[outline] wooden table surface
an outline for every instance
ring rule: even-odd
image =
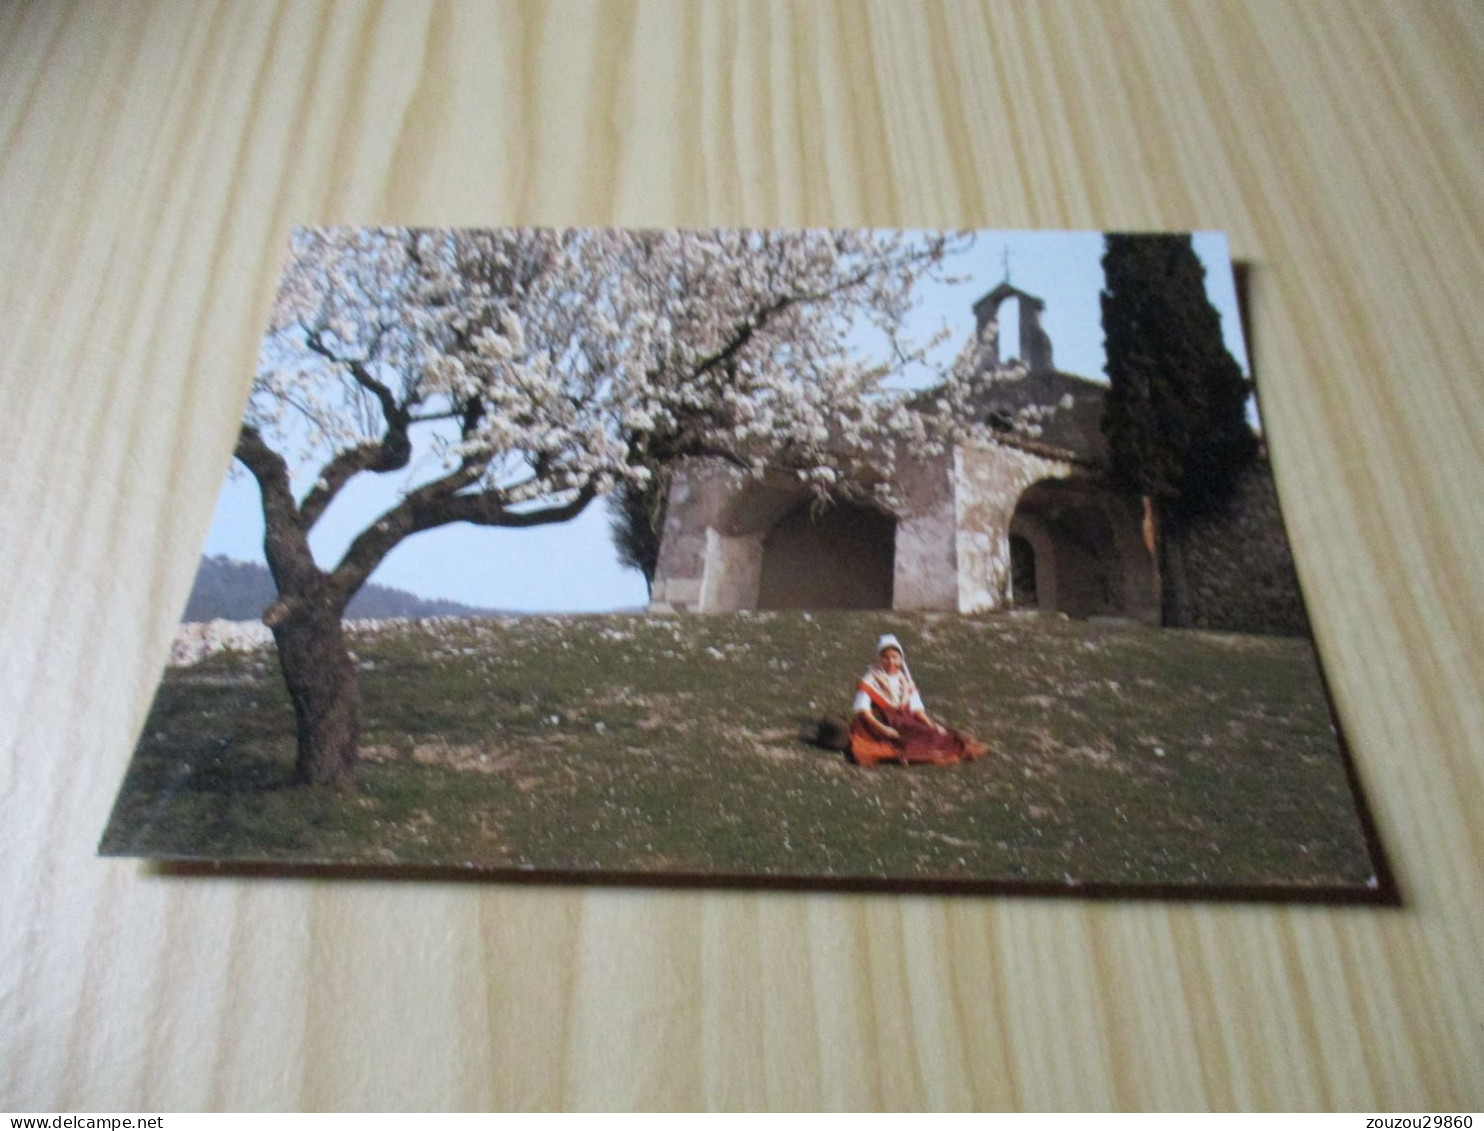
[[[1424,2],[834,3],[271,4],[241,3],[11,3],[0,8],[0,910],[0,1109],[42,1111],[404,1107],[1319,1108],[1437,1112],[1484,1108],[1484,151],[1484,7]],[[1406,901],[1402,909],[666,891],[360,880],[172,876],[93,852],[156,683],[225,468],[289,226],[299,223],[824,225],[1225,229],[1251,272],[1253,348],[1283,500],[1337,701]]]

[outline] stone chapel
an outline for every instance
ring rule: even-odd
[[[1112,492],[1099,473],[1106,454],[1100,424],[1107,385],[1054,368],[1051,343],[1041,323],[1044,301],[1011,285],[1008,279],[975,303],[974,375],[968,408],[985,436],[936,458],[899,460],[898,505],[890,511],[843,501],[818,509],[802,484],[753,480],[722,466],[697,462],[677,475],[670,492],[650,606],[653,611],[732,612],[746,610],[887,609],[969,613],[1030,607],[1076,617],[1111,616],[1158,624],[1161,601],[1153,558],[1142,534],[1140,505]],[[1000,358],[1000,314],[1010,300],[1018,309],[1019,358]],[[916,397],[927,406],[932,389]]]

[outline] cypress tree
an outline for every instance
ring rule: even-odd
[[[651,595],[658,562],[662,532],[672,475],[667,471],[656,474],[647,484],[621,483],[608,498],[610,529],[620,564],[641,571]]]
[[[1220,508],[1231,496],[1241,476],[1257,455],[1258,442],[1246,420],[1247,382],[1223,341],[1219,315],[1204,292],[1205,272],[1188,234],[1107,234],[1103,262],[1105,281],[1101,302],[1110,389],[1102,424],[1110,451],[1110,473],[1116,486],[1130,493],[1150,497],[1164,524],[1179,528],[1193,518]]]

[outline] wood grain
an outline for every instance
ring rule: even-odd
[[[1484,10],[1470,3],[665,3],[13,3],[0,9],[0,623],[0,1105],[16,1110],[501,1107],[1339,1108],[1437,1111],[1484,1108],[1484,581],[1484,150]],[[92,855],[182,606],[228,452],[289,225],[305,222],[718,224],[1228,229],[1235,257],[1251,264],[1253,353],[1295,549],[1335,694],[1406,899],[1403,910],[841,896],[170,876]]]

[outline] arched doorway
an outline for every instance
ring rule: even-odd
[[[891,514],[868,507],[840,501],[818,508],[807,498],[793,506],[763,537],[757,607],[762,610],[885,609],[892,608],[896,522]]]
[[[1035,483],[1020,496],[1009,527],[1012,607],[1060,612],[1072,617],[1120,616],[1158,624],[1159,604],[1153,563],[1140,535],[1137,510],[1105,487],[1083,479],[1054,479]]]
[[[1036,558],[1034,546],[1023,534],[1012,533],[1009,538],[1011,570],[1011,603],[1014,608],[1036,608],[1039,604],[1038,591],[1036,581]]]

